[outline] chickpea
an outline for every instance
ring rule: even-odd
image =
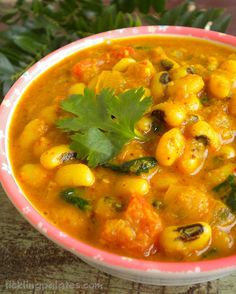
[[[174,127],[180,126],[186,118],[186,113],[184,109],[181,105],[179,105],[169,102],[165,102],[154,106],[153,111],[158,110],[160,110],[164,112],[164,119],[167,123],[169,126]]]
[[[213,151],[215,151],[219,149],[221,145],[218,133],[206,122],[204,121],[199,121],[193,125],[191,129],[191,135],[197,139],[204,139],[207,145],[208,143],[209,145]]]
[[[83,186],[88,187],[93,185],[95,180],[94,176],[89,167],[83,164],[70,164],[65,166],[58,168],[60,169],[56,172],[55,179],[56,183],[60,186],[66,186],[70,187]]]
[[[225,61],[220,65],[220,68],[228,72],[232,73],[236,73],[236,60],[230,59]]]
[[[205,159],[207,155],[207,150],[205,145],[201,142],[195,139],[190,139],[186,141],[186,146],[183,155],[179,158],[177,163],[178,168],[182,173],[191,175],[196,174],[200,170],[204,163]]]
[[[203,252],[203,250],[208,248],[210,244],[212,236],[212,232],[211,228],[207,223],[203,222],[198,222],[198,223],[181,226],[171,226],[164,229],[160,236],[160,244],[162,248],[168,255],[175,256],[188,256],[189,254],[198,253],[199,251]]]
[[[140,195],[144,195],[148,193],[150,188],[149,184],[147,180],[140,177],[129,176],[125,176],[125,177],[120,178],[117,182],[115,186],[115,190],[118,195],[131,195],[135,194]]]
[[[231,87],[230,81],[223,75],[213,73],[210,77],[209,81],[208,82],[208,89],[211,94],[215,97],[220,99],[224,98],[229,97],[230,93]]]
[[[82,95],[84,94],[84,90],[86,85],[83,83],[76,83],[70,87],[68,91],[68,95],[76,95],[74,94]]]
[[[59,146],[55,146],[50,149],[46,151],[41,155],[40,160],[41,164],[47,169],[53,169],[58,166],[62,164],[64,162],[73,159],[75,156],[75,152],[74,152],[70,149],[68,145],[57,145]]]
[[[45,169],[38,164],[26,164],[22,166],[20,170],[20,179],[25,183],[30,186],[34,188],[38,188],[45,185],[47,181],[48,177],[48,175]]]
[[[178,128],[173,128],[167,132],[163,135],[158,143],[156,151],[156,158],[159,163],[164,166],[171,166],[182,154],[185,147],[185,139],[181,132]]]
[[[136,63],[136,61],[132,58],[130,58],[126,57],[128,58],[123,58],[118,61],[113,67],[113,71],[114,70],[118,71],[123,72],[128,68],[130,64]]]
[[[24,149],[29,148],[42,136],[47,132],[48,128],[48,127],[44,121],[45,120],[39,119],[35,119],[33,120],[32,120],[25,126],[23,131],[20,136],[19,141],[19,143],[20,147]]]

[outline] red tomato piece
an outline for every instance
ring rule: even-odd
[[[155,212],[153,208],[144,198],[140,197],[132,197],[125,213],[125,219],[119,219],[107,220],[104,226],[101,236],[101,240],[105,243],[109,245],[110,244],[120,247],[129,251],[140,253],[141,252],[147,256],[147,255],[150,250],[154,245],[159,235],[162,230],[162,223],[159,215]]]

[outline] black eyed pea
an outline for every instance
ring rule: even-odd
[[[222,74],[214,73],[210,76],[208,83],[208,89],[211,94],[215,97],[221,99],[225,98],[230,96],[231,86],[231,84],[228,78]]]
[[[82,95],[84,94],[84,90],[86,85],[83,83],[76,83],[74,84],[70,87],[68,91],[68,95],[73,95],[77,94],[78,95]]]
[[[212,232],[211,228],[208,223],[202,222],[181,226],[170,226],[164,229],[160,236],[160,244],[163,249],[168,255],[173,256],[177,256],[181,255],[182,257],[187,256],[191,254],[198,253],[199,251],[204,252],[202,251],[207,250],[211,242],[212,236]]]
[[[39,164],[26,164],[22,166],[20,170],[20,179],[21,179],[23,183],[25,183],[30,186],[34,188],[38,188],[46,184],[48,180],[48,175],[46,170]]]
[[[19,144],[21,148],[26,149],[32,147],[33,144],[42,136],[46,133],[48,129],[48,125],[46,124],[44,120],[40,119],[33,119],[35,120],[31,120],[24,128],[24,129],[19,138]]]
[[[182,173],[190,175],[193,175],[200,171],[200,170],[203,166],[203,165],[208,153],[207,147],[201,141],[194,139],[190,139],[186,141],[186,146],[183,154],[178,160],[177,164],[178,168]]]
[[[67,187],[65,186],[72,187],[76,187],[83,186],[88,187],[93,185],[95,181],[95,178],[92,172],[88,166],[84,164],[71,164],[60,167],[56,173],[55,178],[55,180],[58,185],[62,187]]]
[[[144,195],[148,193],[150,188],[149,182],[145,179],[140,177],[128,176],[124,176],[118,180],[115,186],[115,190],[118,196],[119,195],[140,195],[140,196]]]
[[[208,146],[213,150],[211,151],[216,151],[220,148],[221,144],[219,136],[217,132],[213,129],[211,125],[204,121],[199,121],[193,125],[190,132],[191,132],[191,135],[197,139],[203,142],[204,141],[206,145],[210,145]]]
[[[167,91],[167,95],[169,95],[171,97],[187,97],[192,94],[196,94],[200,92],[203,88],[204,86],[204,82],[201,76],[200,76],[196,74],[191,74],[181,78],[174,81],[173,82],[173,83],[168,85]]]
[[[214,169],[208,171],[205,177],[206,182],[212,187],[214,187],[218,185],[224,181],[235,171],[236,165],[235,163],[229,163]]]
[[[42,109],[42,111],[40,113],[40,118],[44,120],[48,125],[50,125],[54,124],[57,119],[58,119],[58,115],[59,107],[56,105],[51,105],[49,106],[48,106]]]
[[[181,67],[174,69],[173,68],[170,72],[170,75],[172,80],[176,80],[184,77],[188,75],[189,74],[193,74],[194,72],[194,70],[192,66],[181,66]]]
[[[40,161],[43,167],[47,169],[53,169],[64,163],[76,158],[76,153],[70,149],[68,145],[57,145],[59,146],[55,146],[44,152],[43,153],[40,158]]]
[[[130,65],[136,63],[136,62],[137,61],[132,58],[123,58],[121,59],[114,65],[112,69],[120,72],[124,72],[129,66]]]
[[[155,73],[152,80],[151,85],[151,92],[154,98],[155,102],[159,103],[164,96],[165,96],[165,92],[168,84],[170,82],[170,78],[168,72],[164,71],[160,71],[162,72]]]
[[[236,60],[230,59],[225,61],[220,65],[220,67],[221,69],[231,73],[236,73]]]
[[[156,150],[156,158],[159,163],[164,166],[171,166],[182,154],[184,150],[185,146],[185,139],[183,135],[179,129],[177,128],[173,128],[167,132],[163,135],[158,143]]]
[[[163,111],[164,115],[164,119],[169,126],[173,127],[177,127],[181,125],[184,121],[186,118],[186,113],[184,109],[181,105],[175,104],[171,102],[163,102],[165,103],[161,103],[153,107],[153,111],[158,110]]]

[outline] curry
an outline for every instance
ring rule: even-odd
[[[236,55],[233,49],[209,42],[189,38],[159,37],[142,37],[112,41],[90,48],[68,57],[35,80],[24,94],[15,112],[11,123],[9,148],[11,161],[16,179],[28,198],[38,211],[53,224],[70,235],[92,245],[114,253],[148,260],[181,261],[202,260],[236,254],[236,146],[235,142],[236,126]]]

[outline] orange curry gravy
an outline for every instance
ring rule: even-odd
[[[234,189],[228,183],[236,168],[234,139],[236,128],[236,56],[232,49],[204,41],[183,38],[147,37],[120,40],[90,48],[68,57],[42,75],[27,89],[15,111],[10,128],[10,157],[16,179],[28,198],[37,210],[54,225],[70,235],[105,250],[128,256],[151,260],[200,260],[230,255],[236,252],[236,233],[234,209],[236,200],[233,196]],[[91,88],[98,92],[105,88],[114,88],[117,94],[131,88],[145,87],[145,95],[152,96],[153,102],[152,109],[137,123],[136,130],[149,138],[146,142],[133,141],[124,147],[115,160],[117,164],[144,157],[154,157],[158,164],[148,172],[138,175],[129,173],[125,174],[102,167],[89,169],[96,180],[85,188],[82,184],[75,187],[58,182],[60,178],[57,174],[63,166],[87,162],[72,158],[52,168],[42,163],[42,155],[55,146],[69,148],[70,141],[68,133],[64,133],[55,126],[55,122],[65,114],[60,108],[60,102],[70,94],[83,91],[84,86]],[[61,191],[69,188],[77,189],[78,194],[89,202],[90,207],[87,211],[68,203],[60,196]],[[214,192],[213,188],[222,183],[223,187]]]

